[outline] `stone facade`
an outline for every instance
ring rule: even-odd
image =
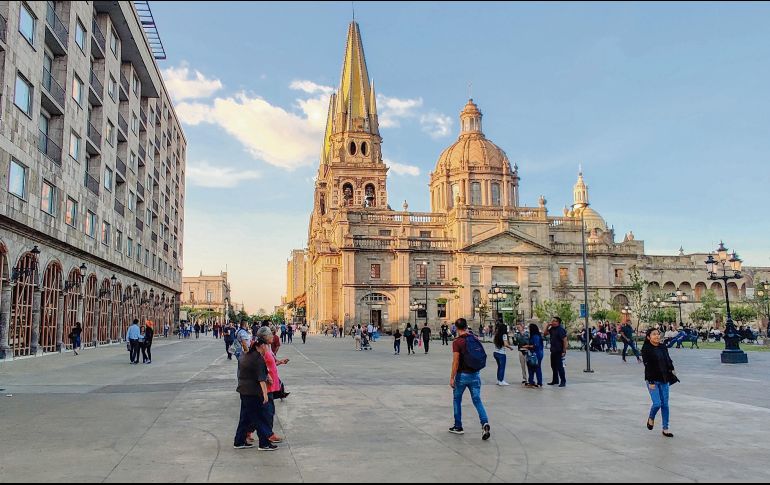
[[[121,341],[128,322],[134,318],[153,320],[158,327],[176,320],[182,273],[186,142],[140,19],[132,2],[13,2],[0,2],[0,239],[3,290],[0,296],[0,359],[65,349],[69,342],[66,336],[75,320],[84,323],[83,343],[89,345]],[[34,270],[15,274],[29,263]],[[37,246],[39,255],[30,252]]]
[[[629,302],[630,274],[634,266],[649,283],[651,293],[683,290],[692,297],[684,312],[694,308],[706,288],[721,289],[721,283],[708,281],[704,262],[707,255],[646,256],[643,243],[630,233],[618,243],[613,230],[590,204],[582,169],[573,190],[574,204],[558,216],[549,215],[545,196],[532,206],[520,206],[518,166],[512,166],[505,152],[484,136],[481,112],[471,99],[460,112],[460,134],[457,141],[441,153],[429,180],[431,213],[409,212],[406,200],[402,210],[394,210],[387,204],[387,167],[382,163],[374,87],[369,82],[358,26],[354,21],[349,29],[340,90],[332,96],[315,190],[315,204],[311,214],[305,271],[307,319],[315,328],[337,321],[349,328],[352,324],[374,322],[389,330],[408,321],[435,327],[460,317],[479,324],[478,305],[485,301],[492,285],[516,288],[522,296],[518,318],[534,319],[534,308],[541,300],[559,298],[583,302],[582,237],[586,237],[589,292],[620,308]],[[744,279],[727,287],[735,299],[747,292],[755,280],[770,279],[770,268],[746,268]],[[416,315],[409,310],[412,302],[427,304],[427,311]]]
[[[239,304],[232,304],[231,291],[227,272],[222,272],[218,275],[203,275],[202,273],[196,277],[183,277],[182,284],[181,304],[186,307],[190,307],[194,309],[212,310],[221,314],[216,320],[220,323],[225,322],[227,309],[230,308],[237,312]]]

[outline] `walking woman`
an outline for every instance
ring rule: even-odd
[[[642,358],[645,368],[645,380],[652,401],[652,405],[647,422],[647,429],[653,430],[657,414],[660,409],[662,416],[662,434],[666,437],[673,437],[669,430],[669,387],[678,382],[673,363],[669,355],[667,346],[662,344],[660,331],[651,327],[647,332],[646,338],[641,351]]]
[[[80,322],[76,322],[69,335],[69,337],[72,343],[73,349],[73,355],[77,356],[79,354],[78,350],[81,349],[81,340],[82,328]]]
[[[495,346],[494,357],[497,363],[497,386],[508,386],[509,384],[504,380],[507,357],[506,354],[506,349],[513,350],[513,347],[508,344],[507,337],[507,327],[503,324],[497,324],[493,341]]]
[[[144,333],[144,342],[142,347],[143,364],[152,364],[151,353],[151,349],[154,333],[152,322],[148,321],[145,328]]]
[[[397,328],[394,334],[393,333],[394,341],[394,355],[398,355],[400,354],[400,350],[402,334],[401,334],[399,329]]]
[[[535,388],[542,388],[542,362],[544,355],[544,342],[539,327],[533,323],[529,325],[529,345],[523,347],[529,350],[527,357],[528,375],[528,382],[526,387]],[[537,379],[537,384],[535,384],[535,376]]]
[[[414,354],[414,343],[415,337],[414,333],[412,329],[411,323],[407,323],[406,330],[405,328],[404,336],[407,342],[408,354]]]

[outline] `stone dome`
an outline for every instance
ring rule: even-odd
[[[481,127],[481,121],[482,115],[477,106],[471,98],[460,113],[461,125],[461,132],[457,141],[442,152],[435,167],[434,173],[439,174],[458,171],[467,171],[471,167],[483,170],[488,169],[495,171],[512,172],[509,159],[503,150],[484,136]]]

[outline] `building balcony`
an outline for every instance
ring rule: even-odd
[[[157,243],[158,239],[157,233],[153,232],[152,232],[151,236],[151,240],[155,243]]]
[[[145,194],[145,190],[144,187],[141,182],[137,182],[137,194],[143,199]]]
[[[94,17],[92,20],[92,47],[91,52],[94,57],[99,58],[104,58],[106,50],[106,40],[104,35],[98,26],[97,19]]]
[[[62,162],[62,152],[61,148],[42,131],[39,131],[39,139],[38,148],[40,152],[44,154],[48,158],[60,166]]]
[[[5,17],[1,15],[0,16],[0,40],[4,43],[8,42],[7,41],[7,21]]]
[[[153,174],[154,172],[154,176],[155,180],[159,181],[160,180],[159,171],[157,168],[155,168]]]
[[[68,44],[68,29],[56,13],[55,9],[51,2],[47,2],[47,6],[45,39],[46,43],[51,49],[56,56],[66,56]]]
[[[126,120],[120,112],[118,115],[118,123],[119,133],[118,131],[120,141],[127,141],[128,129],[128,124]]]
[[[157,134],[155,134],[154,139],[154,146],[159,150],[161,145],[160,142],[160,140]]]
[[[143,163],[146,158],[146,150],[143,144],[140,144],[138,150],[139,158],[141,162],[141,166],[145,164]]]
[[[98,196],[100,192],[100,186],[99,181],[90,175],[91,174],[85,173],[85,185],[89,191]]]
[[[139,232],[143,232],[144,224],[142,220],[138,217],[136,217],[135,224],[136,228]]]
[[[115,200],[114,209],[116,213],[117,213],[121,216],[125,217],[125,207],[123,203],[116,199]]]
[[[88,149],[90,144],[92,149],[88,153],[95,154],[99,154],[101,149],[102,138],[102,134],[97,130],[93,123],[89,121],[87,125],[87,141],[86,148]]]
[[[121,174],[125,177],[127,172],[127,167],[124,161],[119,157],[117,157],[116,162],[116,166],[117,172]]]
[[[101,106],[104,92],[104,87],[93,70],[90,71],[89,82],[90,86],[89,95],[89,99],[90,103],[97,106]]]
[[[120,101],[128,101],[128,95],[130,91],[129,82],[125,76],[122,71],[120,74],[120,86],[122,90],[120,93]]]
[[[41,83],[44,89],[40,90],[45,95],[41,97],[41,103],[44,109],[53,115],[63,115],[65,103],[66,94],[64,89],[47,69],[45,67],[43,70],[42,82]]]
[[[140,119],[143,126],[144,127],[146,127],[147,121],[147,116],[146,111],[144,108],[140,108]]]

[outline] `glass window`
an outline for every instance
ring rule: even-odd
[[[139,82],[138,77],[134,74],[132,77],[132,91],[134,94],[138,94],[139,88]]]
[[[34,45],[34,36],[36,24],[36,19],[27,6],[22,1],[21,5],[19,19],[19,31],[22,35],[30,44]]]
[[[135,153],[134,152],[130,152],[129,161],[129,168],[135,172],[137,171],[137,157]]]
[[[115,132],[115,127],[112,123],[112,122],[108,120],[107,127],[107,139],[108,143],[112,146],[114,146],[115,142],[116,133]]]
[[[110,75],[108,83],[108,93],[113,100],[115,101],[117,98],[117,83],[115,79]]]
[[[128,202],[128,209],[133,212],[135,209],[135,194],[131,191],[129,191]]]
[[[584,270],[581,266],[579,269],[578,267],[578,283],[582,283],[584,280]]]
[[[83,104],[83,83],[77,75],[73,75],[72,92],[72,97],[81,107]]]
[[[569,281],[569,269],[565,267],[560,267],[559,272],[560,282],[564,283]]]
[[[41,210],[42,210],[50,215],[55,215],[55,187],[47,181],[43,181],[41,193]]]
[[[14,160],[10,160],[9,181],[9,192],[23,199],[26,197],[26,182],[27,168]]]
[[[81,141],[80,137],[73,132],[71,132],[70,142],[69,149],[69,154],[74,160],[78,161],[79,159],[80,147]]]
[[[438,266],[439,279],[445,279],[446,277],[446,265],[442,265],[444,264]]]
[[[139,122],[138,117],[134,114],[132,112],[131,124],[131,128],[134,134],[138,133],[139,126]]]
[[[112,30],[111,28],[110,37],[110,48],[114,55],[117,57],[117,53],[119,46],[119,40],[116,33],[113,28]]]
[[[482,205],[481,188],[481,184],[478,182],[471,182],[471,205]]]
[[[120,252],[121,250],[122,252],[122,232],[118,230],[116,230],[115,241],[115,250]]]
[[[451,199],[449,202],[449,206],[453,208],[456,200],[459,196],[460,192],[459,185],[457,184],[452,184],[451,189]]]
[[[440,318],[446,318],[447,315],[446,310],[446,303],[438,303],[437,308],[437,317]]]
[[[141,262],[142,252],[142,245],[141,243],[137,243],[137,262]]]
[[[113,172],[109,167],[105,167],[104,188],[111,192],[112,191],[113,177]]]
[[[109,246],[110,244],[111,228],[110,224],[105,221],[103,221],[102,228],[102,234],[101,236],[102,244]]]
[[[96,214],[90,211],[87,212],[86,227],[86,235],[90,237],[95,239],[96,235]]]
[[[82,51],[85,51],[86,29],[82,23],[78,18],[76,25],[75,37],[75,41]]]
[[[14,99],[16,106],[29,116],[31,116],[32,110],[32,100],[33,90],[32,86],[24,77],[17,73],[15,86]]]
[[[78,203],[72,198],[68,197],[67,200],[66,206],[65,223],[70,226],[75,227],[77,220],[77,213]]]
[[[145,249],[145,257],[144,264],[145,266],[149,266],[149,262],[150,260],[149,255],[150,257],[149,250],[147,249]]]
[[[127,244],[126,249],[127,253],[126,253],[128,258],[130,258],[132,257],[133,247],[133,241],[131,238],[127,238]]]
[[[417,263],[417,275],[418,279],[423,279],[421,280],[427,279],[427,265],[424,264],[420,262],[421,263]]]
[[[370,273],[370,277],[374,279],[379,279],[380,277],[381,265],[379,264],[371,264]]]
[[[492,205],[496,206],[500,206],[501,204],[500,191],[500,184],[496,183],[492,183],[491,185],[491,189]]]

